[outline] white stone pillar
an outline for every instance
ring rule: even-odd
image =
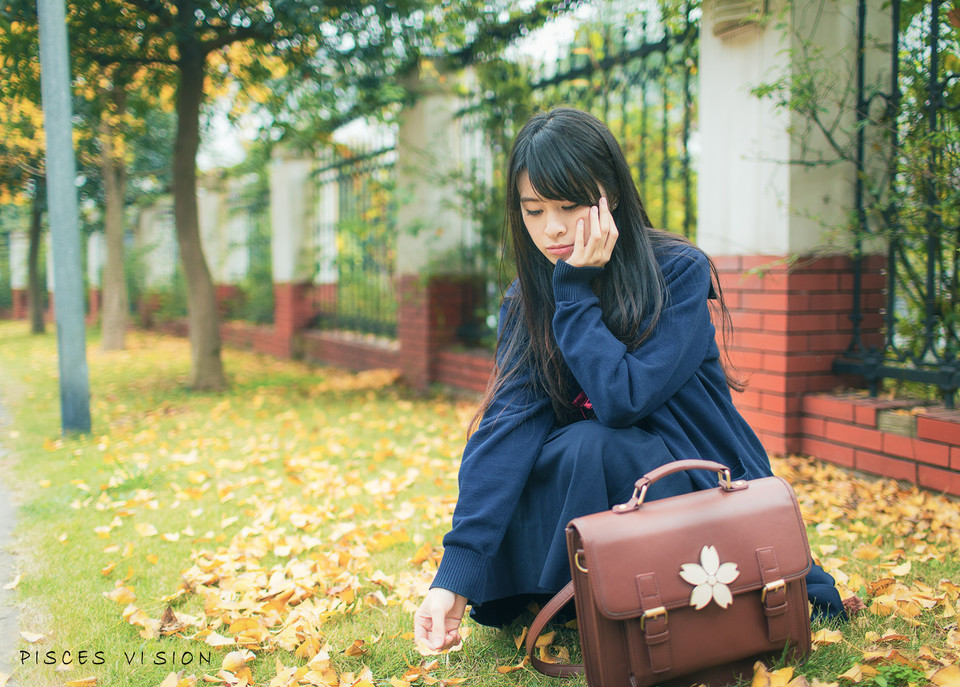
[[[288,150],[279,150],[274,152],[270,170],[270,185],[271,243],[273,278],[275,283],[295,283],[309,280],[313,272],[313,262],[311,228],[312,172],[314,161],[297,157]]]
[[[435,268],[442,270],[443,264],[437,264],[437,258],[452,250],[456,250],[464,241],[467,224],[463,219],[464,210],[457,184],[452,181],[450,174],[461,170],[462,135],[456,113],[464,103],[455,91],[456,78],[454,74],[439,71],[431,65],[421,69],[408,86],[419,95],[414,105],[403,110],[400,119],[397,148],[399,169],[397,183],[399,203],[398,216],[397,276],[419,274],[432,262]],[[459,263],[447,261],[451,271],[459,269]]]
[[[13,231],[10,236],[10,285],[12,290],[26,290],[28,286],[29,234],[25,231]]]
[[[55,273],[53,261],[53,252],[51,242],[51,234],[48,232],[44,234],[42,239],[45,257],[46,281],[47,291],[52,295],[55,291],[55,281],[54,279]]]
[[[104,251],[104,237],[102,232],[97,231],[90,234],[87,243],[87,273],[88,283],[91,288],[99,289],[101,286],[101,276],[105,258]]]
[[[141,211],[135,244],[140,255],[144,276],[144,284],[148,290],[164,290],[172,287],[176,266],[176,258],[175,227],[172,209],[172,202],[170,198],[166,198]]]
[[[698,245],[714,255],[791,255],[811,253],[839,239],[833,229],[845,224],[853,203],[855,170],[851,163],[808,166],[789,163],[796,160],[837,159],[826,138],[799,113],[776,107],[774,99],[758,97],[750,92],[761,84],[789,78],[810,66],[803,61],[803,41],[808,40],[821,57],[812,63],[821,73],[817,86],[828,109],[819,116],[826,124],[837,122],[836,137],[844,146],[851,146],[854,129],[857,11],[856,0],[770,0],[765,22],[748,26],[730,36],[715,36],[717,12],[731,2],[716,0],[706,4],[700,33],[699,116],[700,163],[698,173]],[[889,70],[888,54],[875,44],[868,45],[866,83],[887,85]],[[875,40],[890,40],[890,11],[869,3],[867,35]]]
[[[224,195],[221,180],[217,174],[203,176],[199,181],[197,192],[198,220],[204,255],[214,284],[226,284],[224,272],[227,256]]]

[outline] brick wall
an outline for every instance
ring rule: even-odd
[[[435,368],[435,381],[446,385],[480,393],[484,391],[493,369],[493,358],[490,353],[477,351],[460,351],[445,349],[438,352]]]
[[[853,269],[850,259],[838,256],[809,260],[788,267],[786,260],[775,256],[735,256],[715,258],[727,305],[731,313],[734,334],[729,346],[732,362],[749,383],[744,394],[735,394],[736,404],[771,453],[798,452],[801,446],[801,399],[807,393],[824,391],[857,383],[856,379],[845,380],[832,375],[832,360],[850,344],[852,325],[849,317],[853,300]],[[882,258],[870,258],[865,266],[863,281],[863,310],[871,314],[862,323],[866,341],[876,343],[882,322],[879,312],[883,304]]]
[[[914,483],[932,490],[960,496],[960,412],[934,407],[917,406],[906,401],[875,399],[853,394],[813,394],[803,397],[802,408],[803,438],[800,452],[847,467]]]
[[[23,289],[12,289],[12,310],[11,317],[14,319],[26,319],[28,316],[28,304],[27,291]]]
[[[356,370],[384,368],[400,368],[400,348],[397,342],[365,337],[350,333],[315,331],[307,331],[302,336],[303,357],[308,361]]]
[[[102,303],[102,293],[100,289],[96,288],[90,288],[88,294],[88,308],[86,320],[87,324],[90,325],[97,323],[99,320]]]
[[[451,371],[448,365],[440,366],[440,353],[456,341],[458,330],[473,317],[481,286],[476,280],[451,277],[433,277],[429,279],[409,275],[399,278],[398,338],[400,347],[400,367],[404,380],[415,388],[426,389],[432,381],[451,382]],[[468,388],[477,382],[471,374],[464,378]]]

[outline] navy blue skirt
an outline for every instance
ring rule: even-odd
[[[532,601],[543,602],[572,579],[567,555],[565,527],[574,518],[606,510],[631,498],[636,480],[653,469],[674,460],[661,438],[636,427],[611,428],[589,420],[574,423],[555,430],[548,436],[537,458],[496,556],[488,579],[487,600],[473,606],[472,617],[482,624],[499,626],[511,621]],[[662,498],[692,491],[694,487],[686,473],[679,473],[660,480],[649,489],[647,500]]]
[[[636,480],[655,468],[675,460],[659,437],[636,427],[611,428],[594,421],[582,421],[554,430],[547,438],[535,463],[494,560],[482,603],[472,598],[471,618],[484,625],[502,626],[511,622],[532,602],[544,604],[571,579],[566,544],[565,526],[574,518],[610,509],[613,505],[630,500]],[[814,563],[807,577],[808,591],[814,614],[830,618],[844,618],[846,614],[832,577]],[[690,492],[695,488],[687,472],[681,472],[659,480],[649,488],[646,499],[653,500]],[[566,614],[573,615],[572,602]]]

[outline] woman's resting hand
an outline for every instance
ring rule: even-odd
[[[415,641],[425,645],[432,650],[441,651],[460,643],[459,628],[467,602],[465,597],[448,590],[436,587],[429,590],[414,617]]]

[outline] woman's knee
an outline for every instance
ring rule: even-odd
[[[550,447],[559,454],[559,466],[571,470],[579,476],[604,475],[612,471],[619,472],[627,464],[650,463],[650,469],[671,459],[661,439],[638,428],[612,428],[595,421],[581,421],[564,427],[555,438],[556,444]],[[643,476],[638,474],[633,479]]]

